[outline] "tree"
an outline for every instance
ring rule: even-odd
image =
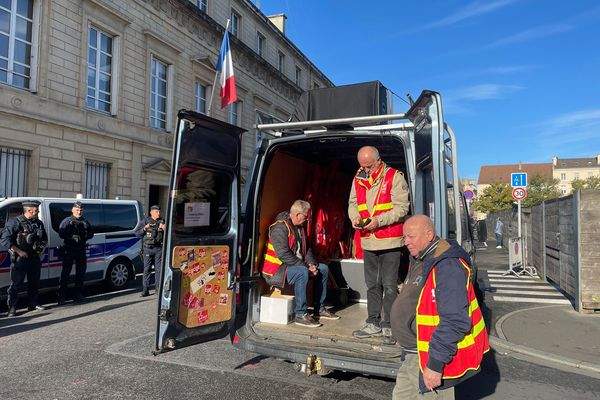
[[[511,187],[505,183],[496,182],[485,188],[481,194],[480,193],[474,203],[475,210],[485,213],[491,213],[512,207],[513,200]]]
[[[600,188],[600,176],[591,176],[584,180],[575,179],[571,184],[573,192],[574,191],[582,189],[594,189],[599,190]]]
[[[537,174],[530,178],[529,186],[527,188],[527,197],[522,202],[522,207],[529,207],[541,203],[542,201],[560,197],[561,193],[559,186],[560,181],[551,177]]]

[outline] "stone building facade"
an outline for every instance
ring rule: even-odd
[[[559,180],[559,187],[563,195],[569,195],[572,191],[572,183],[576,180],[585,180],[592,177],[600,177],[600,153],[596,157],[582,158],[559,158],[555,156],[552,158],[553,172],[553,177]]]
[[[220,110],[217,92],[210,116],[233,123],[248,130],[244,136],[242,168],[246,170],[257,140],[252,126],[258,121],[286,120],[293,110],[296,100],[305,89],[334,85],[285,35],[285,16],[266,17],[252,2],[244,0],[1,0],[0,5],[0,196],[37,196],[72,197],[81,192],[84,197],[138,199],[146,206],[151,203],[166,204],[172,147],[177,109],[193,109],[205,113],[215,75],[215,66],[226,23],[230,19],[230,38],[239,102]]]

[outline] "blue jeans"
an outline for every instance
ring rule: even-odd
[[[495,233],[496,239],[496,245],[499,246],[503,246],[503,241],[502,234]]]
[[[306,290],[309,277],[309,269],[303,265],[287,267],[286,276],[287,283],[294,285],[295,297],[295,312],[297,317],[303,316],[307,311],[307,307]],[[319,272],[315,278],[315,282],[313,288],[313,304],[315,311],[320,310],[324,305],[326,294],[329,270],[327,265],[321,263],[317,265]]]

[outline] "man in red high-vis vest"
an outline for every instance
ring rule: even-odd
[[[364,328],[352,332],[355,338],[365,338],[383,335],[383,344],[394,344],[395,342],[391,335],[390,320],[390,309],[397,295],[397,287],[403,241],[402,232],[402,222],[409,209],[408,186],[402,172],[388,166],[381,160],[378,150],[370,145],[360,148],[357,157],[360,167],[353,181],[349,198],[348,214],[353,226],[359,233],[364,256],[364,272],[367,289],[367,319]]]
[[[483,317],[474,291],[469,254],[455,242],[450,243],[436,236],[431,219],[424,215],[417,215],[408,219],[403,226],[405,242],[410,254],[410,269],[404,285],[392,307],[391,320],[393,335],[402,347],[402,364],[399,369],[393,395],[394,400],[429,398],[436,399],[454,399],[454,385],[480,372],[482,357],[489,349],[488,337]]]

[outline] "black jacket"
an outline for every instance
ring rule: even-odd
[[[94,233],[90,223],[84,218],[77,218],[72,215],[66,218],[59,224],[59,235],[64,241],[64,243],[67,248],[82,249],[86,247],[87,241],[94,237]]]
[[[301,247],[303,243],[307,240],[304,226],[294,226],[290,218],[289,212],[282,212],[276,217],[277,222],[269,229],[269,235],[278,258],[287,266],[304,265],[308,267],[309,264],[318,264],[307,242],[306,244],[307,251],[305,259],[298,258],[296,254],[297,249]],[[287,220],[289,225],[293,227],[292,229],[294,236],[294,245],[290,249],[288,237],[288,229],[282,220]]]

